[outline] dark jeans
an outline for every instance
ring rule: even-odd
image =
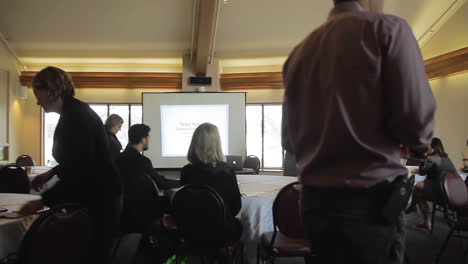
[[[324,264],[338,263],[383,264],[390,264],[402,263],[404,254],[404,246],[405,235],[403,227],[403,219],[401,214],[396,223],[390,223],[384,220],[381,213],[382,209],[392,190],[392,184],[380,184],[371,188],[363,190],[335,189],[304,186],[302,190],[302,214],[306,235],[311,244],[313,249],[317,249],[319,263]]]

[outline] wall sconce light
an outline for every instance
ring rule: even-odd
[[[26,86],[21,85],[18,89],[18,97],[21,99],[27,99],[28,93],[28,87]]]

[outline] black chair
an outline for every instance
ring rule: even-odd
[[[456,230],[457,234],[453,236],[455,237],[468,239],[468,236],[462,234],[468,232],[468,194],[467,187],[461,177],[456,173],[446,172],[442,175],[443,189],[443,195],[445,210],[445,217],[450,228],[451,228],[436,258],[436,263],[439,263],[442,255],[445,250],[450,239]],[[468,247],[465,252],[464,257],[468,254]],[[452,214],[448,213],[452,211]]]
[[[263,233],[257,248],[257,264],[267,259],[273,264],[276,257],[304,257],[306,263],[309,263],[314,253],[304,235],[304,228],[300,212],[300,186],[297,182],[293,182],[282,188],[276,197],[272,207],[273,215],[273,224],[274,232]]]
[[[243,248],[239,241],[233,242],[229,242],[226,236],[225,209],[223,200],[216,191],[205,185],[198,185],[188,184],[181,188],[175,195],[173,201],[173,213],[179,234],[182,239],[181,245],[176,252],[177,257],[176,262],[187,256],[199,256],[203,262],[205,258],[213,260],[231,260],[234,262],[241,262],[243,257]]]
[[[35,166],[35,163],[31,156],[27,155],[20,155],[16,160],[15,164],[20,167],[33,166]]]
[[[18,193],[29,194],[30,190],[30,184],[28,176],[24,169],[20,167],[14,165],[10,165],[0,170],[0,193]]]
[[[243,164],[243,168],[250,168],[254,170],[255,174],[259,174],[260,166],[260,161],[258,157],[254,155],[250,155],[246,157]]]
[[[54,207],[40,215],[25,234],[18,253],[18,264],[35,264],[40,263],[55,264],[68,263],[66,264],[93,263],[97,262],[94,250],[95,242],[95,237],[93,233],[92,221],[86,208],[76,204],[63,204]],[[136,256],[141,239],[141,234],[126,234],[115,238],[114,245],[111,251],[111,262],[117,264],[132,264]]]

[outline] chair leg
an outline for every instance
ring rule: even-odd
[[[455,230],[455,228],[453,228],[449,231],[448,235],[441,248],[436,259],[436,262],[434,263],[438,264],[442,255],[446,248],[448,244],[449,240],[451,236]]]
[[[466,258],[468,255],[468,246],[467,244],[466,250],[464,252],[463,257],[465,261],[466,259]]]
[[[404,256],[404,261],[402,261],[406,264],[410,264],[409,258],[406,250],[405,249],[404,254],[403,258]]]
[[[261,259],[260,254],[260,244],[257,244],[257,257],[256,264],[260,264],[260,257]]]
[[[434,202],[432,203],[431,222],[431,228],[430,233],[432,234],[434,229],[435,223],[434,219],[435,220],[436,207],[436,203]]]

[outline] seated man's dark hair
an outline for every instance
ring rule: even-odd
[[[144,137],[148,137],[149,135],[150,129],[151,131],[150,127],[144,124],[135,124],[130,127],[128,133],[129,140],[129,144],[138,144]]]

